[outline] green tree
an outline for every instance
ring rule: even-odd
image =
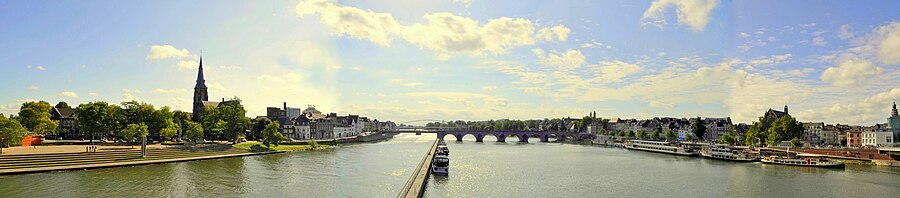
[[[607,135],[607,131],[606,130],[601,128],[598,132],[599,135]]]
[[[766,140],[769,147],[770,146],[776,146],[777,144],[781,142],[781,135],[777,133],[772,130],[771,129]]]
[[[802,147],[802,144],[799,138],[798,137],[794,137],[794,138],[790,140],[792,147],[798,147],[796,148]]]
[[[140,123],[142,124],[128,124],[126,128],[121,131],[121,133],[123,137],[126,141],[134,143],[139,141],[146,137],[149,133],[147,124]]]
[[[268,124],[260,134],[262,141],[262,142],[266,147],[270,147],[270,145],[278,146],[280,141],[284,141],[285,137],[279,132],[279,124],[276,122],[272,122]]]
[[[71,106],[64,101],[59,101],[61,102],[57,102],[59,103],[54,106],[57,108],[72,108]]]
[[[188,121],[192,121],[191,114],[191,112],[174,111],[173,120],[180,126],[179,137],[183,134],[185,129],[187,129],[186,122]]]
[[[161,129],[159,133],[161,137],[165,140],[168,140],[176,136],[180,130],[180,126],[170,119],[169,121],[168,119],[167,125],[165,128]]]
[[[194,143],[195,143],[199,142],[202,138],[204,134],[204,130],[201,124],[197,123],[187,120],[185,123],[186,129],[185,127],[184,138],[185,138],[190,141]]]
[[[795,119],[791,115],[786,115],[781,118],[774,121],[771,126],[768,130],[777,133],[785,139],[791,139],[801,137],[803,130],[802,124]]]
[[[732,133],[726,133],[717,139],[717,143],[722,144],[733,145],[735,141],[734,137],[730,134]]]
[[[666,129],[664,135],[667,141],[675,141],[677,138],[676,134],[670,129]]]
[[[106,133],[113,133],[117,131],[121,128],[120,124],[123,123],[123,118],[121,115],[121,108],[115,105],[111,105],[105,102],[91,102],[86,104],[82,104],[75,110],[78,117],[77,122],[81,131],[87,135],[93,140],[94,134],[99,133],[101,134]]]
[[[702,138],[706,132],[706,127],[704,121],[698,116],[697,118],[693,119],[693,121],[691,124],[691,130],[693,135],[698,138]]]
[[[659,140],[660,138],[661,128],[656,128],[651,135],[650,139],[651,138],[653,140]]]
[[[21,125],[16,119],[10,119],[0,115],[0,148],[7,147],[14,145],[19,145],[24,137],[25,137],[27,132],[26,128]]]
[[[621,130],[619,130],[617,136],[620,137],[625,137],[627,134],[625,131]]]
[[[635,135],[634,131],[629,130],[626,135],[626,137],[630,137],[631,138],[635,137]]]
[[[760,126],[762,125],[757,123],[759,122],[755,122],[745,133],[745,137],[744,141],[746,145],[753,146],[758,146],[758,144],[761,144],[765,137],[761,137],[760,132]]]
[[[266,126],[273,122],[268,118],[264,117],[255,120],[253,125],[251,129],[250,139],[257,139],[261,138],[260,132],[261,133],[266,127]],[[431,126],[434,127],[434,124]],[[432,123],[429,123],[427,124],[431,124]]]
[[[640,139],[644,139],[646,135],[646,133],[644,129],[640,129],[636,134],[636,138]]]
[[[204,122],[204,128],[208,129],[212,128],[216,135],[220,135],[229,140],[236,142],[240,137],[244,135],[244,131],[250,126],[250,119],[246,117],[246,111],[241,103],[240,99],[235,97],[230,101],[223,104],[217,107],[207,107],[205,111]],[[221,131],[217,131],[214,129],[218,129],[222,123]]]
[[[28,130],[40,134],[44,134],[55,131],[58,125],[58,124],[50,119],[51,115],[50,113],[52,106],[48,102],[44,101],[40,101],[38,102],[25,102],[21,107],[17,118],[20,124]]]

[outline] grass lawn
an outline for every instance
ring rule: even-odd
[[[245,142],[241,143],[232,145],[234,147],[247,150],[254,152],[265,151],[303,151],[312,149],[312,145],[282,145],[276,146],[272,145],[272,147],[265,147],[262,143],[258,142]],[[325,148],[329,148],[332,146],[324,145],[318,145],[318,149]]]

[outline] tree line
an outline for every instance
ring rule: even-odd
[[[92,102],[81,104],[74,108],[79,135],[92,141],[96,139],[119,140],[130,142],[139,142],[145,137],[160,141],[170,139],[174,137],[180,137],[191,142],[198,142],[202,139],[238,141],[250,127],[250,119],[246,117],[246,112],[239,98],[235,97],[228,102],[223,103],[218,106],[206,106],[204,115],[199,122],[194,122],[190,112],[175,111],[166,106],[155,108],[152,104],[135,101],[126,101],[119,104],[113,104],[101,101]],[[18,145],[27,133],[46,135],[57,131],[58,123],[51,120],[51,112],[53,107],[46,101],[24,102],[18,114],[7,117],[0,118],[0,146]],[[272,137],[277,140],[282,136],[277,130],[279,125],[275,125],[253,130],[259,130],[275,128],[274,133],[270,132],[265,136]],[[60,102],[54,107],[61,108],[71,108],[66,102]]]

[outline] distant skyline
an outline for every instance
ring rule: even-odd
[[[603,118],[702,117],[731,117],[736,122],[753,122],[769,108],[780,110],[785,104],[799,121],[868,125],[887,122],[892,102],[900,97],[900,1],[707,1],[703,0],[611,1],[485,1],[481,0],[397,1],[200,1],[133,2],[113,1],[8,1],[0,2],[0,77],[0,113],[13,115],[24,101],[44,100],[54,104],[62,100],[72,105],[94,101],[137,100],[189,112],[201,51],[210,100],[240,96],[250,117],[265,115],[265,107],[316,105],[320,111],[359,115],[400,122],[419,119],[459,120],[528,119],[584,116],[593,111]]]

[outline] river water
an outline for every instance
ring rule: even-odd
[[[849,166],[843,170],[794,167],[753,163],[738,163],[593,146],[553,143],[517,143],[511,138],[505,143],[496,143],[489,135],[483,143],[476,143],[470,135],[462,142],[447,141],[451,152],[451,174],[447,177],[431,177],[426,190],[426,197],[730,197],[896,197],[900,192],[900,168]],[[435,135],[406,135],[397,135],[394,139],[374,143],[339,145],[337,149],[312,152],[304,152],[132,167],[8,176],[0,176],[0,197],[395,197],[433,140]]]

